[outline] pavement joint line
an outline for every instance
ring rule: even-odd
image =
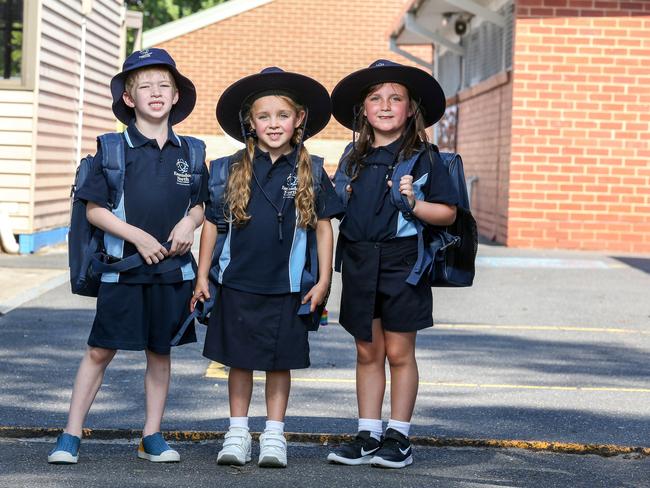
[[[42,283],[36,286],[32,287],[16,296],[8,299],[0,303],[0,316],[6,315],[13,310],[32,300],[37,298],[46,293],[60,286],[69,281],[69,277],[68,270],[64,269],[60,269],[56,275]]]
[[[549,325],[528,325],[518,324],[508,325],[486,324],[462,324],[440,323],[434,323],[434,329],[454,329],[461,330],[465,329],[478,330],[514,330],[553,331],[574,332],[595,333],[618,334],[645,335],[650,335],[650,331],[632,329],[617,327],[605,327],[601,328],[597,327],[558,325],[559,326]],[[330,318],[328,326],[340,326],[340,323]]]
[[[428,447],[446,448],[450,447],[461,448],[479,448],[518,449],[566,454],[591,454],[606,457],[621,455],[630,455],[639,459],[650,457],[650,447],[609,444],[593,444],[530,440],[487,439],[453,438],[428,436],[410,436],[410,440],[413,445]],[[25,439],[54,438],[61,433],[62,429],[56,428],[0,426],[0,439]],[[288,442],[334,445],[353,440],[354,436],[348,434],[306,433],[284,432]],[[84,428],[82,438],[93,440],[135,440],[141,438],[141,429],[96,429]],[[203,442],[223,439],[225,431],[162,431],[167,440],[179,442]],[[252,432],[253,439],[258,440],[260,432]]]
[[[526,325],[502,325],[480,324],[451,324],[445,323],[443,324],[435,324],[435,327],[442,329],[454,329],[503,330],[527,330],[550,331],[580,332],[591,333],[627,334],[650,335],[650,331],[637,330],[631,329],[612,327],[601,328],[595,327],[565,326]]]
[[[582,391],[591,392],[626,393],[650,393],[650,388],[634,387],[579,386],[539,385],[494,384],[484,383],[454,382],[440,382],[420,381],[419,386],[463,388],[506,389],[535,390],[568,391],[578,392]],[[307,383],[339,383],[354,384],[357,380],[353,378],[321,378],[299,377],[292,377],[292,382]],[[209,365],[205,373],[205,378],[228,380],[228,375],[224,365],[213,361]],[[258,381],[265,381],[265,376],[253,376],[253,380]],[[387,380],[387,386],[391,380]]]

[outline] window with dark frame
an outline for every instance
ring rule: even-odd
[[[20,79],[21,77],[23,54],[23,0],[0,0],[0,34],[2,38],[0,45],[0,68],[2,72],[2,79]]]

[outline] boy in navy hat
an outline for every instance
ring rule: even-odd
[[[163,440],[160,430],[170,379],[170,341],[183,322],[192,293],[193,272],[190,251],[195,230],[203,222],[203,203],[207,198],[207,174],[204,145],[198,141],[178,137],[171,128],[190,114],[196,102],[195,89],[191,81],[179,73],[171,56],[162,49],[150,48],[130,55],[124,63],[122,71],[111,80],[114,115],[128,127],[123,133],[124,159],[123,190],[117,202],[111,201],[114,191],[102,165],[103,151],[116,150],[100,142],[89,175],[75,196],[87,202],[87,220],[102,231],[107,254],[121,259],[138,252],[147,264],[128,272],[103,274],[97,300],[96,315],[88,341],[88,347],[82,360],[74,383],[67,425],[48,457],[49,463],[72,464],[77,462],[83,423],[102,382],[104,371],[119,349],[145,351],[147,362],[145,377],[145,423],[137,457],[155,462],[178,462],[181,456]],[[189,327],[179,344],[196,342],[195,330]],[[191,160],[190,143],[200,149]]]

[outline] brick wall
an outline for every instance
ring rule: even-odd
[[[507,218],[511,130],[512,86],[509,73],[501,73],[469,89],[462,91],[450,103],[458,103],[457,150],[463,157],[466,178],[474,177],[478,178],[472,186],[471,193],[473,214],[477,220],[480,234],[498,242],[505,242],[507,234]]]
[[[644,253],[650,251],[650,56],[650,1],[550,0],[517,0],[517,17],[513,80],[512,142],[507,245],[522,247],[593,249]]]
[[[289,71],[296,71],[318,79],[330,92],[341,78],[353,71],[365,67],[377,58],[388,58],[406,64],[413,64],[388,49],[388,31],[391,23],[402,11],[406,0],[329,0],[325,1],[275,0],[270,3],[166,42],[160,45],[171,53],[177,61],[182,72],[191,78],[196,85],[198,94],[197,106],[192,115],[178,127],[180,132],[199,135],[222,134],[215,117],[216,102],[224,89],[239,78],[258,72],[264,67],[274,65]],[[328,141],[335,145],[335,157],[329,157],[330,168],[351,136],[350,132],[333,120],[319,136],[315,144],[321,154],[328,151],[323,142]],[[408,49],[430,62],[432,58],[431,45]],[[230,150],[217,148],[216,152],[224,154]]]

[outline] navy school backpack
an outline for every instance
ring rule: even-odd
[[[231,166],[236,161],[241,159],[243,151],[240,151],[234,155],[219,158],[210,162],[210,177],[209,181],[210,203],[217,220],[217,239],[213,253],[209,276],[209,285],[210,299],[205,302],[197,302],[195,309],[187,318],[171,342],[172,346],[177,345],[185,331],[195,318],[202,323],[207,323],[209,314],[214,306],[220,273],[219,260],[229,233],[230,224],[226,217],[224,197]],[[301,295],[305,294],[314,286],[318,279],[318,262],[315,232],[307,232],[308,261],[309,269],[304,268],[301,283]],[[324,171],[323,167],[324,161],[322,157],[312,156],[312,173],[314,184],[315,198],[319,194]],[[326,305],[327,296],[313,314],[312,326],[309,330],[317,330],[320,323],[320,317]],[[299,308],[298,315],[304,315],[309,314],[310,303],[306,303]]]
[[[104,247],[104,232],[89,223],[86,217],[86,202],[79,199],[76,195],[78,189],[82,187],[88,175],[94,158],[89,155],[80,161],[71,191],[71,218],[68,239],[68,252],[72,293],[85,296],[96,297],[98,292],[102,273],[122,272],[136,268],[146,263],[138,253],[123,259],[108,255]],[[102,150],[102,166],[110,192],[109,205],[111,211],[115,212],[122,200],[124,184],[125,162],[125,136],[121,133],[109,133],[97,137]],[[197,203],[201,183],[202,169],[205,162],[205,146],[203,142],[191,137],[181,137],[189,146],[191,173],[191,198],[190,207]],[[163,273],[177,268],[192,260],[189,252],[184,256],[177,256],[166,259],[155,265],[157,273]],[[164,243],[168,249],[171,243]]]
[[[431,287],[466,287],[472,285],[475,273],[475,262],[478,246],[478,234],[476,222],[471,213],[461,155],[453,153],[439,153],[442,162],[449,172],[453,184],[459,196],[456,221],[447,227],[427,226],[413,216],[408,200],[399,192],[399,182],[402,176],[410,174],[419,157],[427,149],[423,148],[408,159],[399,162],[395,167],[391,176],[392,184],[390,195],[391,201],[402,213],[405,219],[412,221],[416,227],[418,240],[418,257],[406,281],[415,286],[425,274]],[[344,202],[349,198],[345,188],[350,182],[350,177],[345,174],[346,157],[352,149],[351,143],[345,150],[335,176],[335,189]],[[337,269],[338,271],[341,257],[337,256]]]

